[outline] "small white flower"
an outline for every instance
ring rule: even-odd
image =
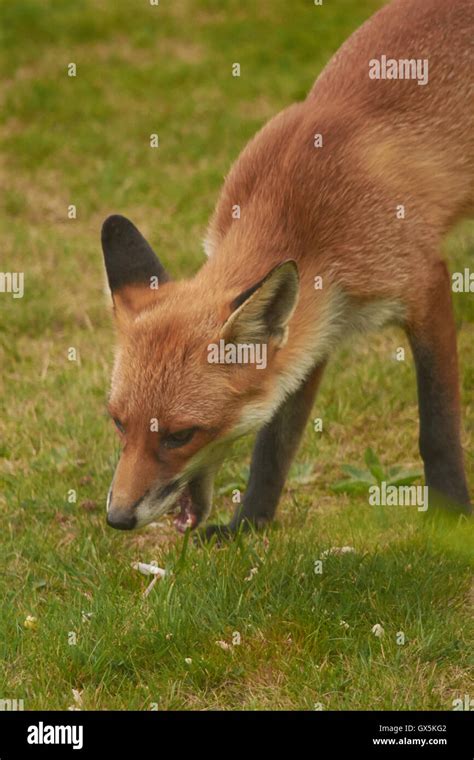
[[[68,711],[81,711],[83,703],[82,698],[82,691],[76,689],[72,689],[72,692],[75,704],[68,707]]]
[[[82,706],[83,701],[82,698],[82,691],[76,689],[72,689],[73,698],[77,705]]]
[[[377,623],[372,627],[371,631],[375,636],[380,638],[383,637],[384,633],[384,629],[381,625]]]
[[[252,567],[249,574],[245,579],[244,577],[244,581],[250,581],[258,571],[258,568],[256,567]]]
[[[187,657],[186,659],[185,657],[185,662],[187,665],[191,665],[192,663],[192,658]]]
[[[340,622],[340,626],[346,630],[350,628],[350,626],[346,621],[342,620]]]

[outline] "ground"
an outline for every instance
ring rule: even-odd
[[[273,529],[222,548],[200,549],[176,534],[167,521],[133,534],[114,532],[105,526],[105,497],[119,448],[105,406],[113,348],[113,328],[105,290],[99,239],[101,222],[110,212],[124,213],[144,230],[175,277],[193,274],[204,259],[200,243],[222,179],[248,138],[274,113],[306,93],[318,72],[344,39],[382,3],[375,0],[341,0],[318,7],[309,1],[176,0],[153,6],[144,1],[27,0],[3,7],[2,78],[3,83],[1,271],[25,272],[25,298],[0,293],[0,646],[0,699],[23,699],[25,709],[270,709],[452,709],[453,700],[474,692],[469,674],[473,529],[468,522],[433,522],[412,508],[371,508],[365,494],[333,492],[344,464],[361,465],[369,444],[385,465],[418,469],[416,393],[413,364],[404,335],[394,329],[344,345],[330,365],[312,416],[324,420],[322,433],[309,424]],[[461,362],[464,439],[471,493],[474,489],[474,295],[466,293],[454,296]],[[224,521],[232,508],[231,488],[243,486],[252,444],[242,440],[218,476],[215,517]],[[445,243],[451,271],[472,267],[473,224],[465,223]],[[143,597],[150,580],[130,567],[135,561],[155,561],[169,572]],[[322,558],[321,554],[333,546],[351,546],[356,551]],[[404,362],[393,358],[399,346],[407,349]],[[231,77],[232,63],[241,63],[241,77]],[[150,148],[151,133],[159,134],[159,148]],[[68,76],[68,64],[76,63],[76,77]],[[371,632],[376,623],[383,627],[383,637]],[[70,205],[76,206],[76,218],[67,218]]]

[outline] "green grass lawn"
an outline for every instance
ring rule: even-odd
[[[247,140],[271,115],[306,93],[318,72],[346,37],[382,3],[378,0],[340,0],[317,7],[309,0],[199,0],[162,0],[156,8],[144,0],[26,0],[2,5],[1,69],[3,88],[1,231],[0,270],[25,272],[25,298],[0,293],[0,698],[23,699],[25,709],[64,709],[81,701],[84,709],[452,709],[453,699],[472,694],[472,523],[432,522],[412,508],[370,508],[366,496],[332,492],[344,464],[360,465],[369,444],[385,465],[419,469],[414,368],[404,335],[394,329],[344,346],[330,364],[313,416],[323,418],[322,433],[309,426],[280,508],[278,524],[264,535],[249,536],[223,548],[198,548],[178,535],[167,521],[129,535],[105,527],[105,497],[118,453],[115,434],[104,410],[114,343],[99,241],[101,221],[111,212],[125,213],[144,231],[175,276],[191,275],[203,261],[201,241],[223,177]],[[465,444],[469,485],[474,493],[474,295],[460,294],[454,298],[459,329]],[[224,521],[232,507],[228,488],[244,479],[252,441],[240,442],[218,476],[215,516]],[[445,244],[452,271],[473,265],[473,224],[464,224]],[[169,573],[143,598],[149,579],[130,567],[135,561],[155,561]],[[328,548],[347,545],[356,552],[326,557],[319,573],[317,562]],[[233,62],[241,62],[241,78],[230,76]],[[392,358],[398,347],[406,348],[405,362]],[[148,146],[151,133],[159,134],[159,149]],[[66,75],[70,62],[77,63],[77,77]],[[70,347],[77,349],[78,361],[67,360]],[[76,205],[77,219],[68,219],[69,205]],[[377,623],[384,628],[383,638],[371,632]]]

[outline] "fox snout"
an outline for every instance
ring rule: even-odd
[[[150,501],[153,502],[154,510],[159,513],[162,500],[160,496],[159,471],[152,455],[144,446],[126,446],[120,457],[108,492],[106,505],[107,515],[107,524],[111,527],[121,530],[131,530],[152,519],[149,515]],[[149,519],[144,519],[145,515]]]
[[[106,521],[110,527],[120,530],[130,530],[143,526],[173,509],[179,497],[180,489],[179,483],[175,481],[163,486],[156,484],[152,487],[146,489],[142,495],[137,498],[131,498],[123,488],[116,488],[115,477],[107,495],[107,512]]]
[[[136,519],[134,515],[131,515],[127,512],[116,511],[116,512],[107,515],[107,523],[109,526],[119,530],[130,530],[136,527]]]
[[[142,527],[170,512],[176,512],[174,523],[177,529],[181,532],[196,528],[207,516],[211,508],[212,496],[213,471],[207,471],[194,476],[187,482],[180,477],[164,485],[156,485],[146,490],[142,496],[134,501],[128,499],[123,492],[115,493],[114,481],[109,490],[107,501],[107,523],[110,527],[120,530],[131,530]]]
[[[142,499],[136,502],[129,507],[120,505],[111,507],[112,497],[112,486],[111,486],[108,493],[107,500],[107,515],[106,520],[108,525],[113,528],[120,530],[131,530],[136,527],[137,521],[135,510]]]

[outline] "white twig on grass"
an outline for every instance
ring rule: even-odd
[[[150,593],[156,583],[158,579],[162,578],[166,575],[166,571],[164,569],[157,566],[157,563],[153,562],[149,564],[140,562],[135,562],[131,564],[132,568],[137,570],[144,575],[148,576],[152,575],[153,579],[143,593],[143,598],[146,598]]]

